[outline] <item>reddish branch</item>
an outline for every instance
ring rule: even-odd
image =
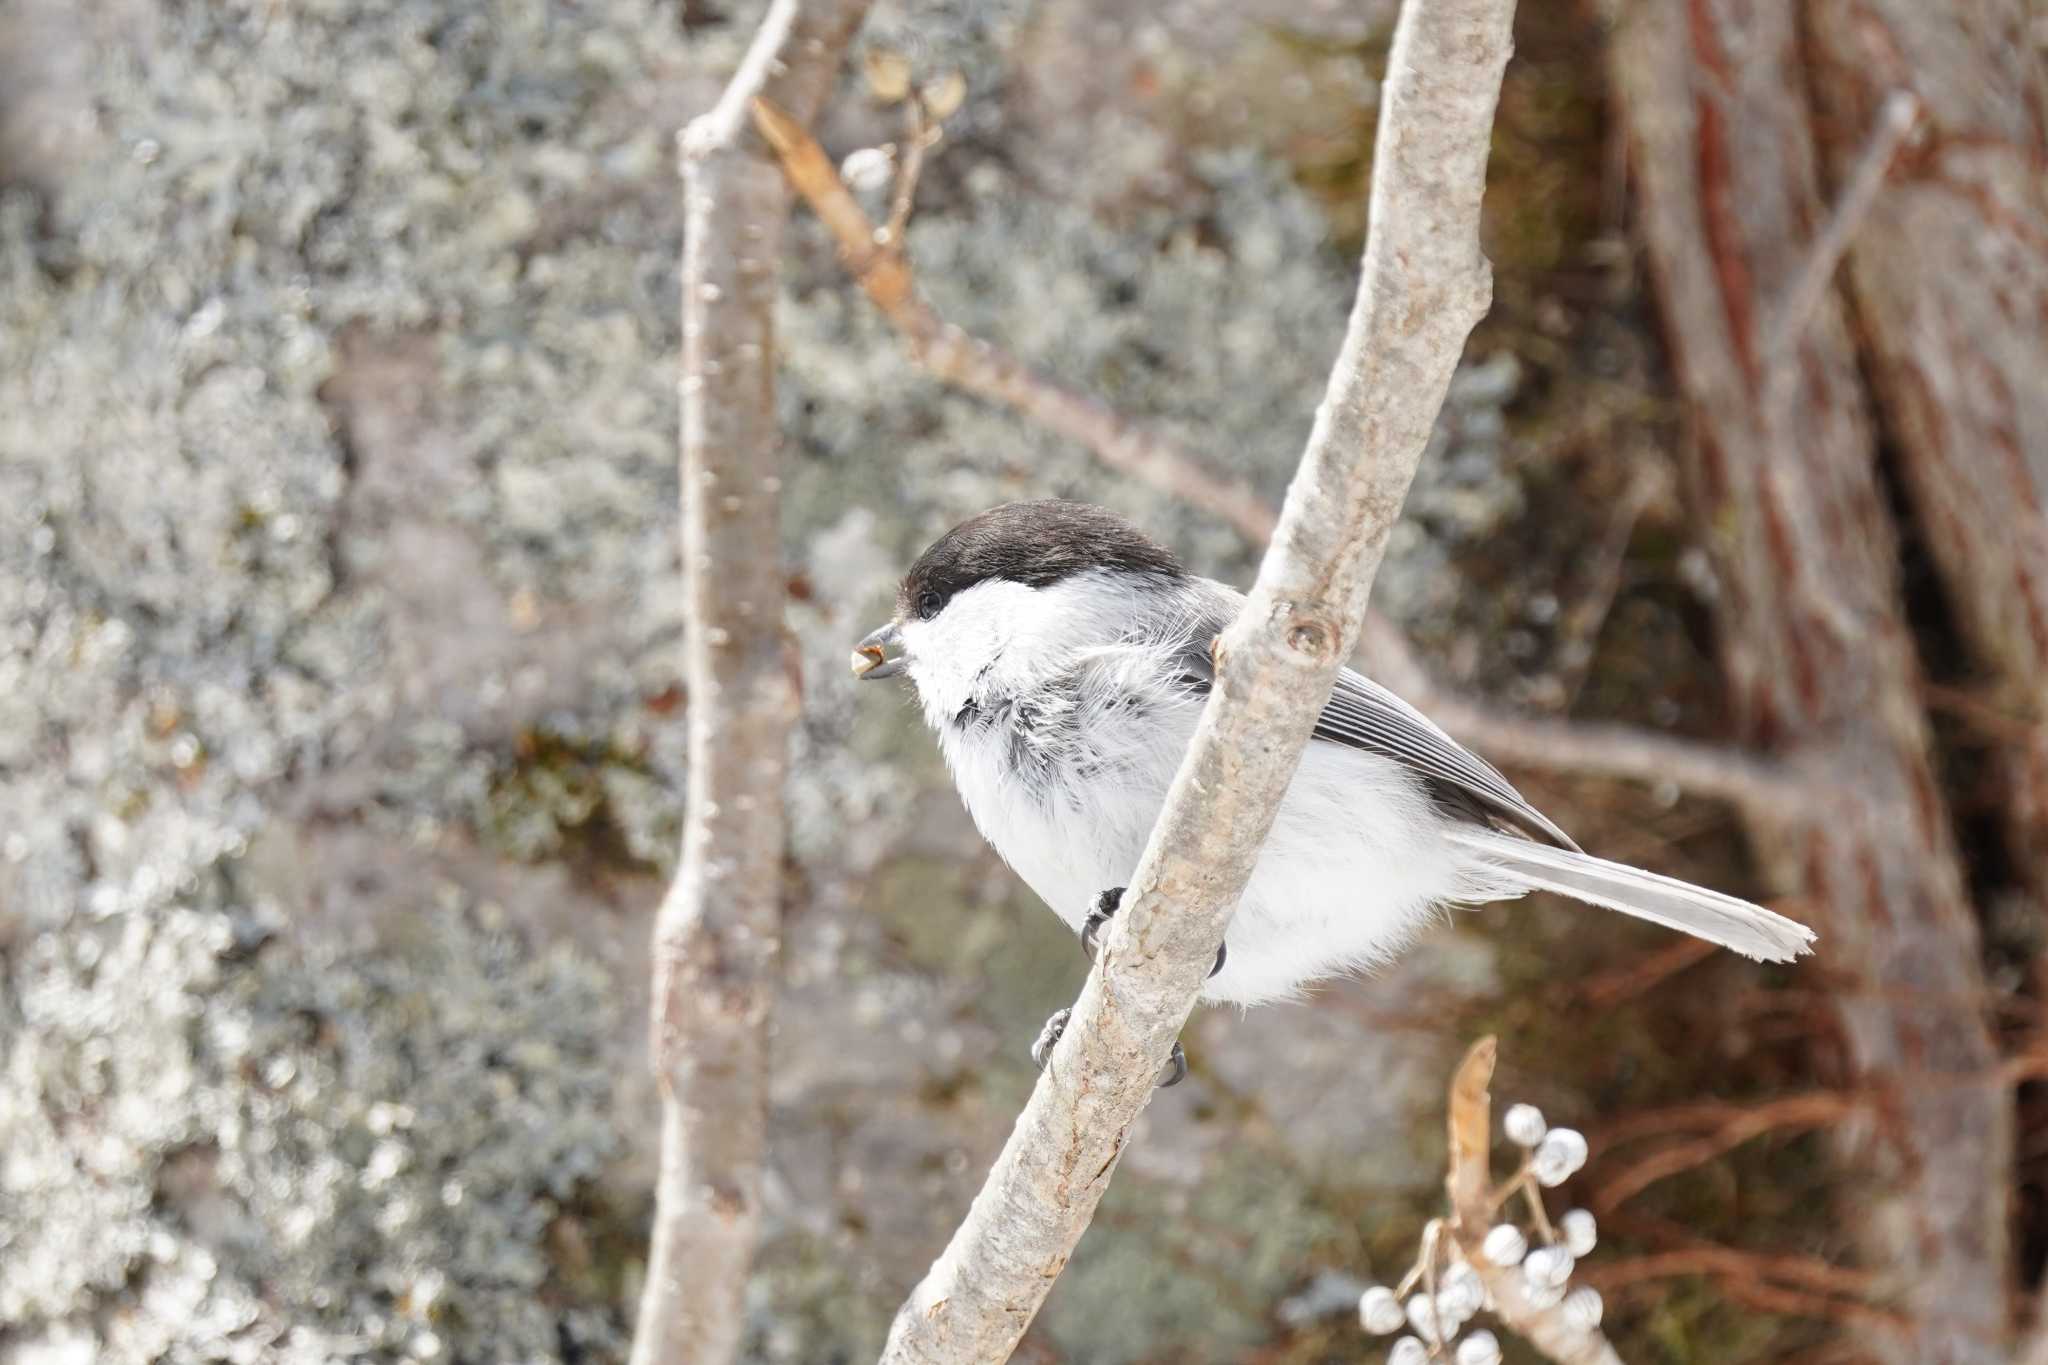
[[[1830,1126],[1865,1108],[1868,1102],[1832,1094],[1791,1097],[1734,1110],[1712,1133],[1700,1138],[1671,1144],[1639,1160],[1602,1182],[1589,1203],[1595,1212],[1603,1216],[1659,1181],[1703,1165],[1766,1133]]]
[[[1606,1294],[1658,1280],[1708,1275],[1731,1300],[1762,1311],[1853,1324],[1891,1334],[1904,1334],[1909,1324],[1903,1315],[1868,1303],[1862,1298],[1876,1286],[1877,1277],[1867,1272],[1843,1269],[1811,1257],[1761,1253],[1702,1243],[1691,1243],[1676,1249],[1652,1252],[1585,1269],[1581,1274],[1586,1283]]]

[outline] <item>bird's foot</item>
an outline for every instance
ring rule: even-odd
[[[1063,1034],[1072,1014],[1071,1008],[1059,1010],[1050,1016],[1031,1048],[1031,1055],[1035,1065],[1042,1070],[1046,1067],[1053,1049]],[[1176,1041],[1156,1083],[1159,1088],[1166,1088],[1179,1084],[1188,1074],[1188,1064],[1182,1045]]]
[[[1040,1070],[1045,1069],[1053,1049],[1063,1034],[1071,1015],[1071,1008],[1063,1008],[1049,1017],[1030,1049],[1030,1053],[1035,1066]]]
[[[1082,946],[1092,962],[1097,955],[1101,935],[1116,912],[1126,888],[1116,886],[1099,894],[1084,921],[1081,930]],[[1211,979],[1222,970],[1227,958],[1227,945],[1220,945],[1210,975]]]

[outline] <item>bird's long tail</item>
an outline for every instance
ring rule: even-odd
[[[1816,935],[1805,926],[1757,905],[1673,878],[1561,848],[1539,844],[1518,836],[1474,828],[1451,830],[1450,838],[1489,866],[1531,889],[1551,892],[1664,925],[1763,961],[1788,961],[1810,951]]]

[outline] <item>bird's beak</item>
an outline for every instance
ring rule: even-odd
[[[850,662],[855,677],[865,680],[893,677],[901,673],[907,664],[901,652],[901,634],[898,624],[891,622],[867,635],[855,646]]]

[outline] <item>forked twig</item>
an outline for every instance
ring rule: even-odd
[[[930,119],[921,93],[913,92],[906,104],[907,130],[887,224],[876,233],[877,242],[894,250],[900,251],[914,203],[916,189],[921,176],[926,154],[943,136],[942,126]]]
[[[1488,1035],[1472,1045],[1452,1078],[1448,1114],[1449,1155],[1446,1187],[1454,1214],[1448,1228],[1462,1256],[1480,1275],[1497,1318],[1559,1365],[1622,1365],[1619,1357],[1600,1330],[1580,1327],[1559,1306],[1539,1307],[1532,1299],[1526,1279],[1512,1267],[1495,1266],[1482,1247],[1493,1216],[1490,1164],[1491,1106],[1489,1089],[1497,1058],[1497,1041]]]

